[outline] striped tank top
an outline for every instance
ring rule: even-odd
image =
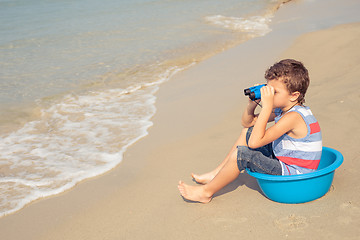
[[[308,131],[306,137],[298,139],[293,138],[285,134],[273,142],[273,150],[274,154],[280,161],[282,168],[282,175],[294,175],[312,172],[316,170],[320,162],[322,151],[322,137],[320,127],[317,120],[312,113],[309,107],[303,106],[295,106],[287,112],[296,112],[300,114],[306,123]],[[283,117],[281,109],[275,109],[275,124]]]

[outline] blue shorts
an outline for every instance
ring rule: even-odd
[[[282,168],[280,163],[278,159],[274,155],[272,147],[272,142],[266,145],[256,149],[252,149],[246,146],[237,146],[238,151],[237,154],[237,164],[240,171],[244,170],[246,168],[250,169],[252,172],[256,172],[268,174],[273,175],[282,175]],[[254,127],[250,127],[247,132],[246,137],[246,142],[248,143],[251,134]]]

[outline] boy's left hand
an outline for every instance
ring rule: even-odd
[[[268,108],[272,109],[273,108],[274,94],[274,88],[268,84],[260,89],[261,95],[261,100],[263,107],[264,108]]]

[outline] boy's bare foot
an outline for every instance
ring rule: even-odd
[[[207,173],[204,174],[200,175],[199,175],[192,173],[191,175],[196,182],[202,184],[206,184],[210,182],[210,181],[217,175],[211,172]]]
[[[191,186],[186,184],[181,181],[179,181],[178,188],[181,194],[184,198],[189,200],[203,203],[207,203],[211,201],[211,197],[213,196],[208,196],[208,195],[205,191],[203,186]]]

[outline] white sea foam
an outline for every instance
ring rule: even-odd
[[[90,92],[84,95],[68,95],[49,107],[42,109],[41,119],[29,122],[20,129],[0,139],[0,165],[2,169],[0,176],[0,216],[19,210],[25,205],[37,199],[62,192],[72,187],[81,180],[99,175],[113,168],[121,162],[123,154],[128,147],[141,138],[147,135],[147,129],[152,125],[151,118],[156,110],[154,105],[155,101],[154,93],[157,91],[159,84],[167,80],[174,74],[182,69],[173,66],[161,74],[155,82],[140,84],[123,89],[113,89],[104,91]]]
[[[228,17],[220,15],[213,15],[205,17],[205,21],[210,24],[217,26],[235,31],[251,33],[255,34],[258,36],[263,36],[271,31],[269,24],[271,21],[272,15],[260,16],[253,16],[248,18],[238,17]]]

